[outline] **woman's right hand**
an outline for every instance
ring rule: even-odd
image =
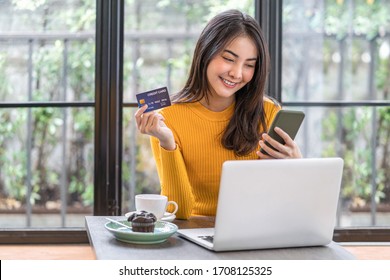
[[[158,138],[160,143],[161,147],[167,150],[176,150],[176,145],[172,131],[168,128],[164,122],[164,119],[162,115],[154,111],[144,113],[147,108],[147,104],[136,110],[135,117],[137,128],[142,134],[146,134]]]

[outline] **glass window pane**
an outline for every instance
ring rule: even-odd
[[[93,108],[24,108],[22,109],[0,109],[0,116],[1,124],[0,129],[0,202],[0,227],[47,227],[84,226],[84,216],[92,213],[93,201],[93,160],[94,156],[93,123]]]
[[[342,157],[344,161],[344,170],[338,216],[338,225],[342,227],[355,226],[370,226],[374,225],[385,226],[390,224],[389,206],[390,202],[390,163],[388,155],[390,148],[390,129],[389,108],[362,107],[348,107],[344,108],[328,107],[317,108],[313,107],[285,107],[291,109],[304,111],[306,115],[305,121],[296,138],[297,143],[302,147],[302,152],[308,157]]]
[[[0,22],[0,29],[3,30],[0,35],[0,60],[1,82],[0,101],[15,102],[38,101],[94,101],[94,96],[95,30],[95,1],[2,1],[0,5],[2,16]]]
[[[143,0],[145,1],[126,1],[125,16],[124,76],[124,102],[136,102],[135,94],[156,88],[166,86],[171,94],[180,90],[184,84],[191,63],[192,55],[198,36],[208,20],[219,12],[232,8],[239,9],[253,16],[254,12],[254,0],[234,1],[165,1]],[[150,148],[149,137],[144,135],[140,135],[136,130],[133,118],[135,108],[124,110],[123,125],[123,165],[122,169],[123,175],[122,210],[123,214],[134,209],[134,195],[138,193],[158,193],[160,189],[159,182],[153,156]]]
[[[283,37],[282,100],[286,103],[315,101],[319,102],[334,101],[343,101],[338,108],[323,104],[315,107],[310,105],[290,108],[306,111],[305,121],[296,139],[306,157],[329,157],[338,156],[343,158],[345,163],[338,215],[338,226],[344,227],[353,226],[388,226],[390,222],[390,165],[389,161],[390,109],[385,106],[369,106],[369,102],[375,100],[389,100],[390,79],[389,22],[389,6],[382,1],[356,1],[352,0],[334,1],[325,1],[285,0],[283,4]],[[358,100],[362,105],[355,105]]]
[[[333,1],[317,1],[289,0],[283,2],[283,101],[318,101],[341,100],[353,101],[370,100],[389,100],[389,78],[390,42],[389,5],[385,5],[383,1],[357,1],[353,0]]]
[[[73,0],[61,1],[47,0],[45,1],[0,1],[0,93],[0,227],[8,228],[77,227],[84,227],[84,216],[93,214],[94,114],[93,104],[89,107],[67,107],[74,101],[94,101],[95,25],[96,1]],[[48,107],[44,103],[49,101],[64,102],[64,108]],[[32,108],[18,107],[18,103],[34,101],[36,106]],[[17,103],[11,108],[7,107],[4,102]]]

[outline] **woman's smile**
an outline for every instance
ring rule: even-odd
[[[238,83],[232,82],[228,80],[221,77],[222,82],[228,87],[230,88],[234,88]]]

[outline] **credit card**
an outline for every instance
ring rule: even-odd
[[[170,97],[168,92],[167,87],[163,87],[137,94],[136,95],[139,108],[143,106],[147,103],[148,107],[145,113],[148,112],[166,107],[170,106],[171,104]]]

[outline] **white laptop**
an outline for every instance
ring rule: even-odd
[[[223,164],[215,224],[215,228],[182,229],[177,231],[179,235],[211,250],[218,251],[315,246],[323,246],[331,242],[335,225],[337,208],[343,169],[343,160],[339,158],[308,158],[304,159],[268,160],[247,160],[227,161]]]

